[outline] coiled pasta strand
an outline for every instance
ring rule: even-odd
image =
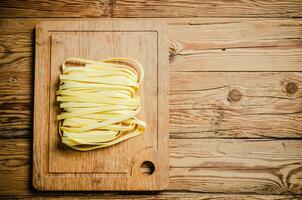
[[[100,148],[107,147],[144,133],[146,127],[146,123],[136,117],[141,108],[141,99],[136,94],[144,77],[144,72],[140,63],[133,59],[127,58],[115,58],[97,61],[78,58],[67,58],[62,65],[62,75],[60,75],[60,84],[59,88],[56,92],[57,100],[60,104],[62,111],[57,117],[59,121],[59,132],[62,139],[62,143],[74,149],[81,151],[85,151]],[[73,66],[66,66],[69,64],[73,64]]]

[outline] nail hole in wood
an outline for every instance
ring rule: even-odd
[[[238,101],[240,100],[242,95],[241,96],[241,92],[237,89],[234,89],[230,91],[228,96],[227,99],[227,100],[231,102],[234,101]]]
[[[287,85],[286,83],[285,89],[286,87],[286,92],[291,95],[295,93],[296,91],[297,93],[298,87],[295,83],[288,83]]]
[[[140,173],[146,175],[152,175],[154,173],[155,169],[154,164],[152,162],[148,161],[145,161],[141,164],[140,169]]]

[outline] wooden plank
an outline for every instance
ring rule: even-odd
[[[195,0],[185,1],[163,0],[152,1],[142,0],[116,0],[113,9],[113,17],[298,17],[302,15],[302,2],[298,0],[292,1],[285,0],[273,1],[258,0],[254,1],[253,0],[241,1],[224,1],[220,0],[210,1],[211,0],[203,1]]]
[[[232,137],[297,137],[302,138],[302,125],[300,122],[302,119],[302,91],[300,87],[302,83],[302,72],[170,72],[170,131],[172,138]]]
[[[34,56],[33,52],[22,52],[18,53],[0,53],[0,61],[1,59],[0,66],[0,73],[4,73],[11,72],[12,74],[22,72],[33,72],[33,68],[34,68],[33,64]]]
[[[23,19],[18,18],[14,18],[10,19],[0,18],[0,55],[2,55],[2,53],[25,52],[33,52],[34,42],[35,41],[34,36],[34,29],[36,25],[41,19],[35,18],[31,19],[21,18]]]
[[[260,0],[254,1],[250,0],[246,1],[239,1],[225,2],[221,0],[211,1],[197,1],[199,0],[183,1],[161,0],[154,2],[143,0],[118,0],[114,1],[110,0],[105,0],[101,1],[93,0],[86,1],[82,0],[70,1],[66,0],[58,2],[54,2],[49,0],[29,1],[13,0],[15,1],[3,1],[0,5],[0,17],[84,17],[264,17],[268,18],[277,17],[301,17],[302,4],[300,0],[290,1],[286,0],[272,1],[266,1]]]
[[[243,49],[230,49],[204,50],[197,53],[177,54],[172,54],[172,59],[170,63],[170,67],[171,71],[301,71],[301,64],[302,58],[301,46],[285,49],[259,47],[261,48]]]
[[[231,111],[223,111],[211,110],[207,111],[199,110],[172,110],[170,112],[170,122],[171,130],[170,128],[171,138],[187,139],[188,138],[301,138],[301,114],[280,114],[276,116],[273,114],[244,115],[238,115]]]
[[[25,138],[32,137],[31,130],[30,132],[32,121],[32,110],[33,80],[32,52],[22,52],[20,53],[0,53],[0,122],[0,138]]]
[[[25,137],[31,137],[31,132],[27,131],[23,131],[30,129],[32,124],[32,92],[33,88],[32,79],[32,72],[21,72],[17,73],[6,71],[2,71],[1,70],[0,83],[0,138]]]
[[[19,32],[15,33],[0,33],[0,53],[9,52],[20,52],[33,51],[33,46],[32,44],[34,40],[32,38],[32,33],[30,32]]]
[[[301,21],[270,19],[262,20],[256,19],[252,21],[238,21],[215,23],[206,23],[192,22],[188,25],[169,25],[170,51],[170,57],[171,61],[170,68],[173,71],[301,71],[302,51],[301,52],[302,43],[302,34]]]
[[[166,191],[159,193],[154,193],[132,194],[124,193],[126,194],[112,193],[108,193],[88,194],[70,193],[65,195],[63,194],[60,195],[56,194],[43,194],[38,196],[30,195],[23,195],[1,196],[2,198],[13,199],[25,199],[23,200],[32,199],[43,199],[54,200],[58,199],[71,200],[78,199],[80,194],[82,199],[97,199],[132,200],[138,199],[145,200],[194,200],[242,200],[246,199],[253,200],[300,200],[302,197],[301,195],[259,195],[245,194],[241,195],[231,194],[216,194],[208,193],[186,192],[174,192]]]
[[[171,179],[169,189],[172,190],[207,192],[240,193],[279,194],[292,193],[302,193],[302,151],[301,153],[302,140],[267,140],[219,139],[215,140],[209,139],[172,139],[170,143],[170,177]],[[13,195],[32,194],[31,186],[31,140],[21,139],[17,140],[12,139],[8,140],[0,140],[0,194]]]
[[[169,36],[171,45],[170,45],[175,53],[189,54],[190,53],[197,53],[201,50],[206,50],[225,49],[225,50],[237,48],[270,48],[275,47],[292,48],[301,46],[301,36],[302,32],[301,23],[301,19],[239,19],[234,18],[229,20],[223,19],[215,21],[208,21],[205,19],[202,20],[196,19],[194,21],[188,18],[187,23],[169,21]]]
[[[31,181],[31,176],[32,148],[32,140],[16,140],[13,139],[9,140],[0,140],[0,195],[7,194],[15,195],[18,194],[28,194],[32,190]]]
[[[188,139],[186,140],[172,140],[170,147],[170,156],[171,174],[170,189],[185,189],[197,191],[214,192],[254,192],[263,194],[302,193],[301,181],[302,175],[302,163],[301,140],[206,140]]]
[[[77,0],[71,1],[67,0],[57,1],[45,0],[31,1],[14,0],[10,1],[1,1],[0,8],[0,17],[104,17],[111,16],[112,4],[111,0],[98,1],[100,0],[88,0],[90,1],[82,0]]]

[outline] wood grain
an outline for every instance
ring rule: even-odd
[[[168,50],[168,44],[166,24],[160,23],[153,20],[107,20],[105,21],[79,21],[43,22],[38,24],[36,30],[35,88],[34,105],[33,186],[39,190],[164,190],[169,182],[168,170],[168,142],[169,134],[168,77]],[[148,124],[146,131],[141,135],[108,148],[84,152],[75,151],[67,148],[62,144],[59,136],[57,116],[60,112],[57,105],[55,92],[58,87],[58,82],[61,71],[61,65],[69,57],[77,57],[95,60],[101,59],[129,57],[139,61],[143,67],[145,76],[138,93],[142,101],[142,107],[137,117]],[[146,161],[150,161],[155,169],[150,176],[140,172],[141,164]]]
[[[0,61],[1,59],[0,66],[0,73],[4,73],[11,72],[11,75],[15,75],[15,73],[22,72],[33,72],[33,68],[34,56],[33,52],[25,52],[9,53],[5,52],[7,53],[0,53]]]
[[[302,134],[301,119],[302,102],[301,95],[302,74],[298,72],[197,72],[171,72],[170,85],[170,112],[171,138],[200,138],[207,137],[216,138],[235,137],[240,138],[244,137],[257,138],[269,137],[284,138],[301,138]],[[13,137],[13,132],[8,133],[5,131],[14,130],[22,130],[22,132],[14,132],[19,137],[31,137],[31,133],[23,130],[31,129],[31,106],[32,102],[31,97],[32,93],[31,78],[30,74],[26,73],[20,73],[15,76],[9,73],[4,73],[0,87],[3,95],[0,99],[2,103],[1,109],[3,114],[0,118],[4,122],[0,127],[3,133],[1,137]],[[237,91],[237,99],[231,95]],[[23,109],[23,114],[19,111]]]
[[[301,42],[302,28],[300,19],[203,19],[198,18],[194,19],[159,19],[169,23],[170,52],[171,58],[170,68],[171,74],[171,89],[170,104],[171,112],[172,138],[231,137],[295,137],[301,137],[301,128],[294,116],[300,116],[301,106],[301,78],[300,73],[233,73],[222,75],[218,73],[189,73],[189,71],[210,71],[229,70],[252,71],[286,71],[290,70],[297,71],[301,70]],[[33,18],[35,19],[0,19],[0,35],[16,35],[15,42],[11,36],[2,47],[6,53],[1,53],[0,73],[10,77],[5,80],[13,81],[15,76],[22,84],[15,88],[15,84],[5,84],[6,94],[13,90],[13,97],[9,99],[11,107],[1,108],[15,115],[14,129],[8,124],[2,124],[2,137],[31,137],[31,115],[21,116],[14,105],[19,104],[18,99],[27,99],[22,106],[22,110],[31,109],[30,93],[27,88],[31,88],[32,76],[27,73],[23,75],[20,71],[33,71],[33,59],[32,50],[29,44],[33,43],[31,34],[35,25],[43,19]],[[243,97],[238,102],[228,101],[229,93],[234,89],[238,89]],[[226,112],[228,116],[232,116],[231,121],[223,121],[223,126],[214,124],[219,118],[217,113]],[[286,86],[293,82],[297,88],[292,90],[293,94],[286,92]],[[183,130],[182,123],[191,122],[190,128]],[[254,125],[263,119],[262,128],[257,129]],[[5,115],[1,115],[3,121],[10,121]],[[224,108],[232,109],[231,111],[220,111]],[[228,54],[229,49],[238,52]],[[244,115],[243,121],[237,119]],[[1,103],[7,103],[6,97]],[[198,54],[186,55],[181,54],[189,54],[194,52]],[[203,98],[207,99],[208,103],[204,103]],[[219,89],[214,87],[227,86]],[[27,35],[27,40],[21,35]],[[269,118],[276,119],[275,123]],[[199,111],[206,108],[206,112]],[[193,89],[197,91],[184,91]],[[269,129],[272,124],[273,130]],[[287,116],[282,115],[287,112]]]
[[[219,137],[295,137],[302,138],[301,116],[302,108],[302,92],[301,88],[302,72],[192,72],[170,72],[170,121],[171,127],[170,132],[172,138],[195,138],[210,137],[214,138]]]
[[[1,139],[0,142],[1,143],[0,148],[0,195],[7,194],[15,195],[17,194],[28,193],[32,190],[31,181],[31,174],[32,150],[32,140],[17,140],[13,139],[5,140]]]
[[[52,200],[61,199],[72,200],[80,198],[83,199],[100,199],[129,200],[141,199],[144,200],[193,200],[242,200],[246,199],[251,200],[300,200],[302,197],[301,195],[255,195],[247,194],[243,195],[229,194],[215,194],[207,193],[185,192],[178,192],[174,191],[174,192],[167,191],[159,193],[142,193],[131,194],[107,193],[77,194],[67,195],[61,194],[62,195],[55,194],[51,194],[43,195],[43,199],[48,199]],[[9,196],[3,196],[3,198],[11,199],[9,198],[18,199],[41,199],[41,196],[27,195],[11,195]]]
[[[31,77],[31,75],[27,73],[13,75],[12,77],[10,72],[1,74],[4,76],[0,76],[0,115],[1,113],[0,122],[0,137],[4,137],[6,136],[1,134],[7,133],[7,131],[15,131],[27,129],[31,128],[32,118],[32,85],[31,87],[32,82],[26,82],[27,78],[24,78],[24,76]],[[8,137],[13,136],[10,134],[6,135]]]
[[[200,22],[195,21],[188,24],[180,25],[169,25],[170,50],[171,70],[174,71],[299,71],[302,69],[301,64],[302,30],[300,21],[270,19],[262,20],[256,19],[254,20],[235,21],[225,22],[226,21],[212,23]]]
[[[209,0],[205,1],[194,0],[186,1],[162,0],[153,1],[143,0],[115,0],[112,12],[113,12],[112,17],[297,17],[302,15],[302,2],[298,0],[290,1],[285,0],[271,1],[260,0],[252,1],[254,0],[240,1],[227,1],[217,0],[213,1]]]
[[[169,189],[174,191],[178,190],[185,191],[213,192],[234,193],[284,194],[289,193],[302,193],[302,170],[301,165],[302,163],[301,140],[267,140],[219,139],[215,140],[209,139],[172,139],[170,143],[170,177],[171,179]],[[21,139],[17,140],[12,139],[8,140],[0,140],[0,161],[0,194],[13,195],[32,194],[32,190],[30,190],[31,180],[31,140]]]
[[[201,2],[197,0],[184,1],[160,0],[156,1],[138,0],[88,0],[90,1],[78,0],[74,1],[66,0],[56,2],[48,0],[30,1],[12,0],[14,1],[2,1],[0,5],[0,17],[265,17],[269,18],[276,17],[301,17],[302,13],[301,11],[302,5],[301,1],[297,0],[291,1],[284,0],[272,1],[258,0],[254,1],[250,0],[244,1],[230,1],[226,2],[222,0],[209,1],[209,0]]]
[[[32,67],[33,57],[32,52],[22,52],[18,53],[0,53],[0,122],[0,138],[25,138],[32,137],[31,129],[32,125],[32,121],[33,83],[33,65]]]
[[[32,50],[33,46],[32,43],[34,40],[30,37],[32,37],[32,33],[30,32],[20,32],[12,34],[10,33],[5,33],[1,32],[0,35],[0,53],[9,52],[19,52],[34,51]]]
[[[301,179],[302,175],[301,161],[302,155],[301,148],[302,140],[238,140],[234,139],[228,140],[187,139],[185,140],[171,140],[170,151],[171,179],[169,188],[172,189],[211,192],[254,192],[264,194],[297,193],[302,193]]]
[[[299,63],[301,63],[301,47],[294,47],[288,49],[268,48],[240,49],[232,49],[204,50],[200,52],[196,53],[178,54],[171,54],[174,58],[171,63],[171,70],[176,71],[245,71],[300,71],[301,69]]]
[[[301,199],[301,196],[283,195],[240,195],[188,193],[184,191],[212,192],[243,193],[248,192],[265,194],[280,193],[301,193],[301,141],[296,139],[301,138],[300,114],[301,110],[301,73],[291,72],[273,72],[274,71],[301,71],[301,38],[302,32],[301,19],[219,18],[167,18],[162,20],[169,23],[170,55],[171,87],[175,88],[170,93],[171,123],[172,127],[171,138],[179,138],[183,140],[174,139],[170,142],[171,170],[172,181],[170,188],[174,191],[157,194],[153,199],[268,199]],[[0,23],[0,92],[5,91],[1,97],[0,116],[1,127],[0,138],[32,138],[31,124],[32,90],[33,53],[33,31],[36,24],[45,18],[19,18],[5,19],[1,18]],[[31,188],[31,140],[0,139],[0,193],[10,195],[51,195],[49,196],[1,196],[1,198],[55,198],[77,198],[79,194],[69,193],[54,197],[55,193],[39,193]],[[229,12],[231,8],[223,7],[223,11],[210,9],[203,10],[184,7],[178,8],[173,13],[156,12],[156,17],[164,14],[177,17],[193,13],[194,17],[200,15],[210,17],[215,15],[242,16],[255,17],[250,14],[259,8],[256,6],[238,14],[238,8]],[[121,195],[117,193],[105,195],[86,193],[80,195],[84,198],[133,199],[140,198],[151,199],[150,194],[136,195]],[[263,12],[259,9],[260,16],[267,17],[277,16],[282,17],[297,13],[287,13],[287,9],[292,6],[301,11],[296,1],[292,1],[285,6]],[[55,12],[39,11],[32,13],[30,6],[24,9],[17,8],[8,16],[13,18],[14,14],[25,17],[37,16],[41,17],[48,16]],[[294,140],[258,140],[230,139],[216,140],[216,138],[247,138],[277,137],[282,138],[297,138]],[[149,6],[149,11],[142,3],[143,10],[136,13],[146,16],[159,9],[170,10],[165,6]],[[127,15],[134,15],[136,7],[126,9],[131,12],[118,11],[128,6],[124,4],[115,11]],[[61,6],[57,11],[65,13],[55,17],[64,17],[72,15],[82,16],[83,12],[66,13]],[[189,132],[183,130],[181,120],[189,120],[192,125]],[[229,116],[236,129],[222,129],[221,124],[227,127],[229,122]],[[253,71],[248,73],[230,72],[226,73],[212,72],[207,71]],[[223,83],[232,85],[222,88],[212,88]],[[80,8],[93,17],[92,9]],[[189,79],[192,71],[198,72],[190,83]],[[270,6],[279,6],[281,1],[272,3],[265,1]],[[218,126],[219,113],[224,113],[223,119]],[[257,130],[257,117],[262,128]],[[206,132],[206,122],[212,129]],[[266,130],[266,122],[273,126],[273,132],[270,125]],[[238,4],[250,3],[253,1],[245,1]],[[248,130],[239,130],[248,125]],[[201,121],[202,116],[206,118],[205,123]],[[238,112],[244,120],[239,120]],[[187,2],[175,2],[183,5]],[[215,138],[215,139],[199,139],[197,138]],[[254,72],[256,71],[273,71],[267,72]],[[210,123],[210,116],[214,121]],[[54,21],[59,19],[49,18]],[[218,7],[225,5],[221,3]],[[262,14],[266,12],[270,15]]]
[[[302,28],[300,19],[200,19],[158,19],[169,23],[170,54],[171,66],[171,71],[301,71],[301,66]],[[35,18],[26,20],[0,20],[0,26],[3,31],[0,31],[0,36],[4,38],[0,44],[2,51],[9,52],[15,52],[32,51],[28,44],[32,44],[32,33],[34,25],[40,20]],[[11,34],[16,36],[7,39],[7,34]]]
[[[0,6],[0,17],[105,17],[111,15],[111,1],[109,0],[65,0],[59,1],[43,0],[33,1],[13,0],[8,1],[1,1]]]

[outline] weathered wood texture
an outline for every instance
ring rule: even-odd
[[[160,19],[169,23],[170,54],[170,108],[171,138],[218,138],[243,137],[260,138],[264,137],[293,138],[302,138],[301,115],[302,106],[301,91],[301,76],[302,48],[302,28],[300,19]],[[9,37],[0,44],[2,50],[1,57],[0,73],[3,80],[0,84],[1,115],[0,136],[4,138],[12,137],[27,138],[31,137],[32,102],[33,56],[31,45],[33,41],[33,28],[37,22],[44,19],[1,19],[0,24],[0,35],[15,35],[15,38]],[[296,72],[272,72],[274,71],[298,71]],[[231,71],[224,73],[211,71]],[[247,71],[249,72],[231,72],[232,71]]]
[[[0,17],[302,17],[302,2],[298,0],[280,0],[276,1],[270,0],[269,1],[263,0],[229,1],[217,0],[213,1],[209,0],[203,1],[196,0],[184,1],[162,0],[155,1],[141,0],[91,0],[87,1],[83,0],[77,0],[73,1],[69,0],[56,1],[46,0],[31,1],[13,0],[9,1],[3,0],[0,3]]]
[[[176,192],[146,193],[147,192],[141,193],[130,194],[124,193],[123,194],[117,193],[96,193],[84,194],[80,193],[74,194],[64,194],[59,195],[57,194],[47,194],[42,196],[44,197],[32,195],[21,195],[3,196],[4,199],[26,199],[24,200],[31,199],[40,199],[55,200],[59,199],[69,200],[80,199],[84,200],[89,199],[124,200],[133,200],[137,199],[144,200],[200,200],[246,200],[244,199],[253,200],[301,200],[302,195],[254,195],[248,194],[244,195],[228,194],[216,194],[206,193],[184,192],[180,192],[174,191]]]
[[[112,12],[111,9],[112,1],[110,0],[64,0],[60,1],[44,0],[33,0],[35,1],[29,0],[2,0],[0,3],[0,17],[103,17],[110,16]]]
[[[297,137],[301,138],[302,134],[302,117],[301,113],[302,109],[302,90],[298,88],[302,83],[302,72],[192,72],[171,72],[170,97],[170,119],[171,127],[170,132],[173,138],[229,137]]]
[[[263,140],[241,139],[219,139],[215,140],[207,139],[183,139],[185,140],[172,139],[170,142],[170,184],[168,189],[173,190],[189,191],[210,192],[235,193],[248,193],[271,194],[302,193],[302,186],[301,182],[302,176],[302,153],[301,148],[302,144],[302,140]],[[32,141],[25,139],[12,139],[6,140],[2,139],[0,142],[0,194],[14,195],[31,194],[31,175]]]
[[[283,0],[279,0],[275,1],[271,0],[258,0],[254,1],[252,0],[242,1],[234,0],[236,1],[209,0],[205,1],[195,0],[186,1],[164,0],[151,1],[145,0],[115,0],[112,12],[113,17],[189,17],[297,17],[302,15],[302,2],[298,0],[291,1]]]
[[[180,25],[169,25],[170,50],[170,58],[172,62],[171,71],[302,71],[301,65],[302,29],[301,20],[281,20],[277,19],[267,20],[261,20],[226,21],[217,22],[195,21],[188,24]]]
[[[170,87],[170,122],[171,126],[170,133],[172,138],[233,137],[254,137],[301,138],[302,134],[301,113],[302,108],[301,89],[302,73],[298,72],[198,72],[171,72]],[[31,132],[25,131],[31,129],[32,115],[32,85],[31,87],[32,79],[31,73],[24,72],[18,73],[4,72],[0,79],[1,81],[0,87],[2,92],[0,98],[2,102],[1,107],[1,133],[3,138],[16,136],[21,137],[31,137]]]
[[[30,195],[13,197],[24,199],[65,198],[74,199],[80,196],[84,198],[131,199],[232,199],[236,200],[249,199],[263,200],[270,199],[302,199],[302,196],[276,195],[235,195],[176,192],[174,190],[222,192],[252,192],[268,194],[273,193],[301,193],[301,140],[297,140],[301,135],[301,88],[302,26],[301,19],[275,19],[271,17],[302,17],[301,1],[287,1],[283,0],[273,1],[252,0],[242,1],[169,1],[120,0],[88,1],[17,1],[0,1],[0,17],[43,17],[27,19],[0,19],[0,138],[31,138],[33,64],[33,27],[46,17],[139,17],[177,17],[169,19],[159,19],[169,23],[171,87],[170,95],[171,137],[171,180],[170,188],[175,192],[165,192],[152,197],[148,194],[139,195],[107,194],[79,194],[71,193],[63,194],[77,196],[52,196],[57,193],[38,193],[31,187],[31,139],[0,139],[0,193],[8,195]],[[247,138],[275,137],[297,139],[279,140],[216,139],[218,138]],[[241,17],[239,18],[205,18],[183,19],[178,17],[191,17]],[[238,71],[223,73],[212,71]],[[10,199],[14,196],[1,197]]]

